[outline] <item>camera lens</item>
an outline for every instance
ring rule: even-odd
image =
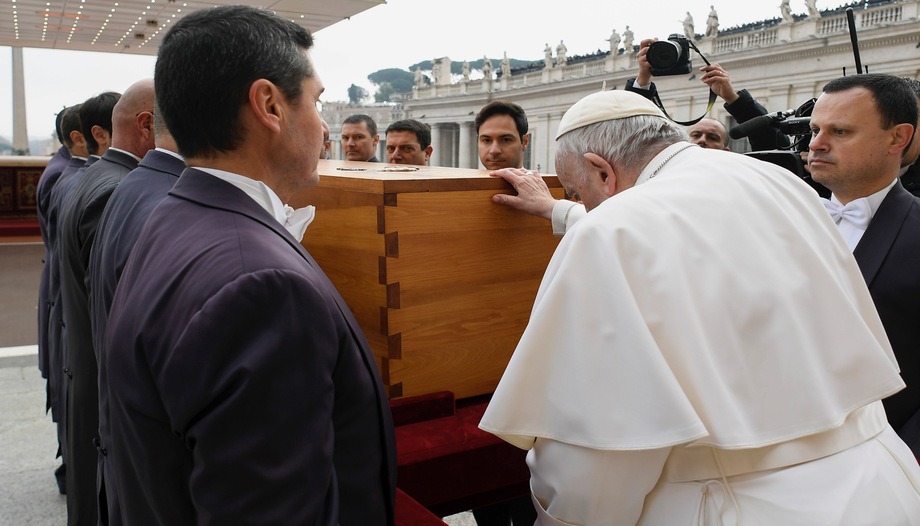
[[[656,41],[649,45],[646,57],[651,66],[658,69],[665,69],[670,68],[676,65],[681,55],[681,47],[676,43],[667,39],[666,41]]]

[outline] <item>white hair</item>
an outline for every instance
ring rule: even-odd
[[[635,172],[636,176],[661,149],[677,142],[689,140],[686,132],[671,121],[661,117],[645,115],[639,115],[620,119],[603,121],[585,126],[566,133],[558,139],[556,153],[557,161],[572,155],[580,158],[586,153],[593,153],[602,157],[613,166],[619,166]]]

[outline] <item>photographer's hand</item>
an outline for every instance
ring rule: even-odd
[[[703,73],[701,80],[708,85],[710,89],[725,101],[725,103],[730,104],[739,98],[739,96],[731,84],[729,74],[718,64],[711,64],[699,69]]]
[[[654,38],[652,39],[645,39],[640,42],[640,48],[637,54],[637,59],[639,71],[634,84],[638,87],[644,87],[649,86],[652,80],[651,66],[646,57],[649,45],[659,39]]]

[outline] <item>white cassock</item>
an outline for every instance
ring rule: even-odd
[[[479,426],[528,451],[531,485],[541,524],[758,525],[883,525],[920,524],[920,466],[889,426],[879,400],[903,388],[893,354],[858,266],[814,191],[786,170],[740,155],[677,143],[655,157],[640,176],[638,185],[605,201],[579,221],[562,240],[547,269],[527,327]]]

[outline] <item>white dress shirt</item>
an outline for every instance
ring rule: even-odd
[[[211,168],[195,167],[195,168],[225,181],[240,189],[267,211],[299,241],[301,241],[306,230],[315,217],[315,207],[311,205],[296,210],[287,205],[283,204],[275,192],[263,182],[230,172]]]

